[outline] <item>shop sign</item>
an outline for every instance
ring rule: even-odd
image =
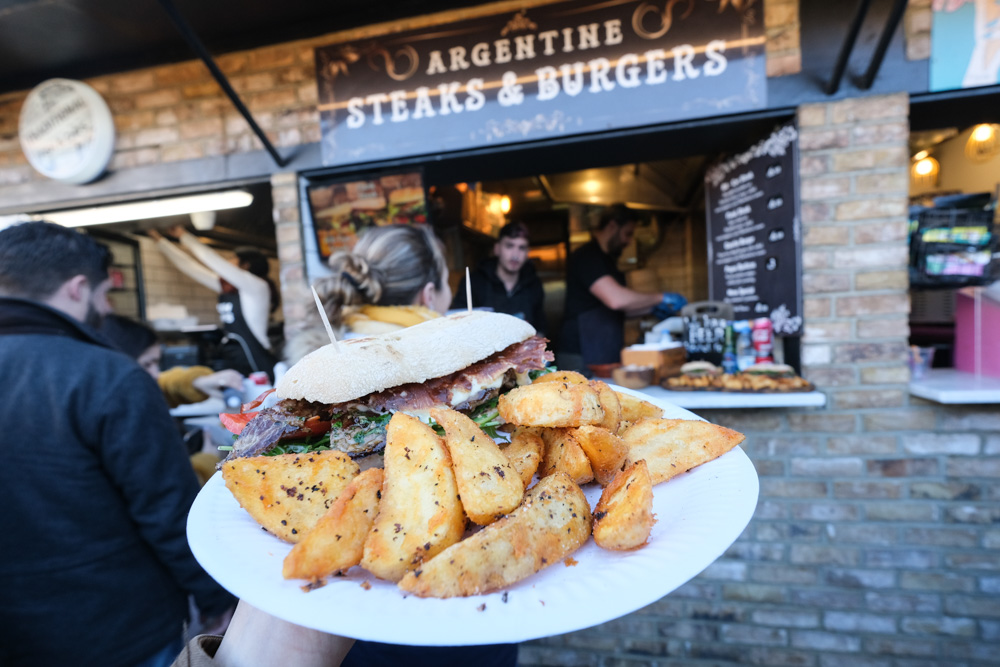
[[[802,328],[801,228],[797,204],[797,131],[793,123],[778,128],[769,136],[746,151],[715,164],[707,170],[705,178],[710,299],[732,304],[736,320],[770,317],[777,335],[800,335]]]
[[[105,101],[93,88],[83,82],[58,78],[48,80],[37,86],[29,93],[21,110],[19,121],[19,138],[22,149],[33,168],[46,177],[72,184],[82,184],[94,180],[104,172],[113,154],[115,139],[115,130],[111,113]]]
[[[668,0],[658,3],[629,0],[598,2],[568,1],[368,40],[317,48],[316,57],[323,159],[327,166],[534,140],[740,112],[766,107],[763,2],[720,0]]]

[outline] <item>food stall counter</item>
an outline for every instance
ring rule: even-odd
[[[944,404],[1000,404],[1000,378],[953,369],[936,369],[932,368],[924,372],[923,377],[911,380],[909,384],[909,393],[920,398]]]
[[[827,398],[825,393],[818,391],[761,393],[710,391],[671,391],[655,385],[636,390],[658,400],[667,401],[679,407],[690,409],[728,409],[753,408],[822,407],[826,405]]]

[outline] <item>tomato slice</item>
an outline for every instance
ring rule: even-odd
[[[323,421],[318,418],[318,415],[308,419],[302,424],[302,430],[307,432],[311,435],[325,435],[330,429],[331,425],[331,421]]]
[[[232,413],[221,413],[219,416],[220,421],[226,429],[235,434],[239,435],[245,427],[253,418],[257,416],[258,412],[247,412],[238,414]]]

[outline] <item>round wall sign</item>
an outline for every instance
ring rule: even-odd
[[[56,78],[41,83],[30,92],[21,110],[19,121],[19,137],[22,148],[31,166],[44,176],[67,183],[80,184],[90,182],[102,174],[110,161],[114,149],[115,133],[112,115],[104,99],[91,87],[83,82]]]

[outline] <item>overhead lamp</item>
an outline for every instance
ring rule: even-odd
[[[590,193],[596,193],[600,187],[600,182],[595,179],[589,179],[582,182],[583,189]]]
[[[912,160],[917,161],[923,160],[929,156],[929,152],[926,150],[921,150],[912,157]]]
[[[502,195],[500,201],[500,209],[503,214],[508,214],[511,209],[511,198],[507,195]]]
[[[981,124],[976,126],[971,133],[966,143],[965,152],[966,156],[971,160],[977,162],[984,162],[989,160],[995,156],[1000,150],[1000,137],[998,137],[997,126],[992,124]]]
[[[919,185],[927,187],[936,185],[940,166],[939,162],[935,158],[929,157],[924,158],[914,162],[911,168],[911,175],[915,182]]]
[[[253,203],[253,194],[242,190],[226,191],[128,203],[81,209],[59,211],[41,214],[37,218],[46,220],[69,227],[77,227],[149,219],[246,207]]]

